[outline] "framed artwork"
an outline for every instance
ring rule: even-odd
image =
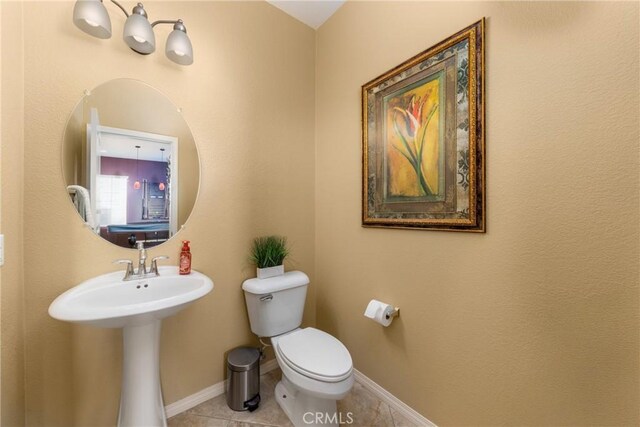
[[[484,88],[484,18],[362,86],[362,163],[363,176],[362,225],[366,227],[385,227],[435,230],[485,232],[485,163]]]

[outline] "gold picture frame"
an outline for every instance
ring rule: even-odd
[[[410,229],[485,232],[485,149],[484,30],[485,18],[473,24],[362,86],[362,226],[367,227],[406,228]]]

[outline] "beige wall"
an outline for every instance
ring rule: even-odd
[[[22,39],[22,7],[20,3],[0,2],[1,26],[2,30],[0,86],[2,86],[0,164],[2,186],[0,203],[1,207],[0,231],[5,235],[5,264],[0,269],[0,276],[2,283],[0,307],[1,326],[0,337],[1,418],[0,422],[1,426],[17,426],[24,425],[25,394],[24,373],[24,354],[23,255],[23,188],[21,184],[24,178],[23,155],[24,138],[23,134],[24,112],[23,87],[24,83]]]
[[[639,269],[638,130],[639,126],[638,3],[348,2],[318,31],[316,67],[316,268],[318,325],[339,337],[350,350],[357,368],[438,425],[635,425],[639,424]],[[371,229],[360,228],[360,85],[486,15],[487,19],[487,234]],[[385,330],[361,315],[371,297],[401,306],[401,317]]]
[[[195,64],[186,68],[171,63],[162,52],[171,26],[156,26],[157,52],[149,56],[135,55],[121,40],[124,16],[108,3],[114,32],[111,40],[99,40],[86,35],[71,24],[73,2],[24,2],[24,127],[24,239],[27,267],[24,272],[26,347],[26,424],[31,426],[114,425],[117,412],[121,369],[121,331],[77,326],[53,320],[47,314],[48,305],[60,293],[91,276],[118,269],[110,264],[113,259],[135,256],[135,252],[111,246],[85,229],[67,199],[60,166],[62,138],[67,118],[85,90],[117,77],[140,79],[163,92],[181,108],[198,145],[202,169],[202,182],[197,202],[186,228],[171,242],[151,250],[150,256],[168,254],[175,264],[182,239],[192,239],[193,267],[214,278],[214,292],[163,323],[161,358],[165,403],[171,403],[224,379],[224,352],[238,345],[256,343],[250,332],[240,285],[244,279],[256,275],[246,260],[251,238],[268,233],[287,234],[292,245],[293,266],[308,272],[314,279],[314,31],[263,2],[153,2],[146,6],[153,19],[183,17],[195,49]],[[315,324],[314,288],[309,295],[305,322]],[[2,65],[22,75],[21,64],[13,64],[3,49]],[[3,425],[20,425],[9,421],[5,406],[7,395],[3,376]],[[7,218],[5,198],[12,191],[3,189],[2,219]],[[5,316],[6,292],[3,288],[2,326],[7,326]],[[19,138],[10,150],[20,152]]]

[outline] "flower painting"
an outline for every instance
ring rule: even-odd
[[[363,225],[369,227],[387,227],[466,231],[484,231],[484,22],[482,20],[364,85],[362,89],[363,119]]]
[[[442,195],[443,191],[440,180],[443,158],[441,154],[439,108],[440,79],[435,78],[428,81],[421,85],[391,96],[385,102],[386,129],[387,193],[391,196],[425,197]]]

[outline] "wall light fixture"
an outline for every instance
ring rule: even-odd
[[[109,0],[123,11],[127,18],[124,25],[123,38],[126,44],[135,52],[145,55],[153,53],[155,49],[155,35],[152,28],[159,24],[173,24],[173,30],[167,38],[165,53],[170,60],[181,65],[189,65],[193,63],[193,51],[191,42],[187,34],[186,28],[182,20],[158,20],[150,23],[147,13],[142,3],[138,3],[129,14],[121,4],[114,0]],[[111,21],[102,0],[77,0],[74,7],[73,16],[73,23],[84,32],[97,38],[106,39],[111,38]]]

